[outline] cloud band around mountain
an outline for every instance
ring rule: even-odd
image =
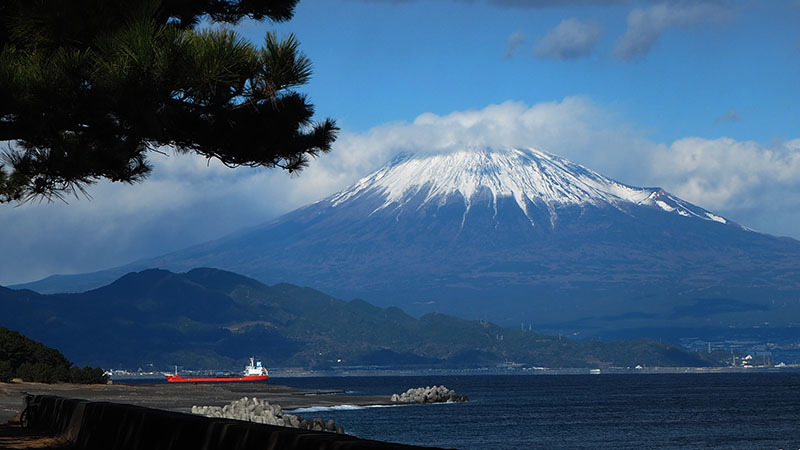
[[[0,243],[5,256],[0,262],[1,284],[29,281],[54,273],[83,272],[121,264],[203,242],[254,224],[340,191],[401,152],[446,152],[467,147],[531,146],[557,154],[624,183],[637,186],[659,186],[691,202],[757,230],[800,237],[792,225],[800,221],[800,207],[794,199],[800,187],[800,138],[770,145],[721,137],[716,139],[686,137],[667,144],[653,141],[623,117],[585,97],[568,97],[560,101],[543,102],[532,105],[514,101],[440,115],[426,112],[411,120],[383,124],[363,132],[343,132],[332,152],[312,162],[311,166],[297,178],[280,171],[227,168],[213,160],[188,155],[168,156],[153,154],[154,172],[149,181],[133,186],[103,182],[91,188],[92,201],[82,200],[64,204],[28,204],[20,207],[0,209],[4,230]]]

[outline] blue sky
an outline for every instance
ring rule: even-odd
[[[515,100],[532,104],[579,95],[587,96],[620,114],[661,142],[691,136],[714,138],[723,135],[741,140],[769,141],[799,128],[797,81],[800,70],[800,32],[797,26],[800,10],[796,2],[610,2],[462,1],[452,0],[406,1],[349,1],[303,0],[299,5],[294,20],[277,28],[281,33],[296,32],[315,65],[316,75],[306,90],[318,105],[320,115],[336,117],[349,131],[363,131],[385,122],[410,119],[425,111],[441,114]],[[580,24],[559,41],[550,39],[550,53],[533,48],[564,21]],[[581,26],[597,30],[596,38],[573,44],[582,52],[555,51],[570,47],[568,39],[580,34]],[[627,24],[637,11],[655,16],[640,25],[651,32],[635,33]],[[241,31],[254,42],[262,40],[263,26],[241,25]],[[547,8],[501,6],[507,4],[574,3],[582,6]],[[642,51],[628,55],[617,50],[628,32],[628,45]],[[521,37],[507,60],[509,39],[515,35]],[[737,112],[738,122],[718,120],[731,110]]]
[[[345,188],[401,151],[444,151],[472,144],[533,146],[566,157],[627,184],[659,187],[758,231],[800,238],[800,1],[454,0],[300,0],[294,19],[282,24],[243,22],[235,29],[258,45],[267,31],[294,32],[314,65],[313,81],[301,88],[317,107],[317,117],[335,117],[343,131],[331,154],[321,157],[297,178],[276,170],[228,169],[196,157],[152,154],[155,170],[149,181],[134,186],[100,183],[89,190],[94,199],[0,207],[1,244],[0,285],[19,283],[54,274],[97,270],[172,251],[254,225]]]

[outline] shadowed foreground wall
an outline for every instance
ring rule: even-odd
[[[51,396],[36,396],[34,400],[39,406],[32,425],[43,427],[62,434],[75,443],[75,449],[100,450],[114,449],[127,450],[161,449],[165,450],[189,448],[199,450],[218,450],[323,449],[340,450],[359,449],[411,449],[420,447],[366,440],[346,435],[303,430],[223,419],[217,419],[117,403],[95,402]]]

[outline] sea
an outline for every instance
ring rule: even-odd
[[[410,388],[444,385],[470,397],[467,403],[454,403],[373,407],[344,406],[295,410],[305,417],[333,418],[349,434],[368,439],[435,447],[467,449],[800,449],[800,372],[779,372],[773,373],[634,374],[568,375],[508,375],[336,377],[274,378],[272,383],[310,389],[343,389],[353,394],[382,394],[401,393]]]

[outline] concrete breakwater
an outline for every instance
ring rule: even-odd
[[[361,439],[349,435],[306,430],[219,418],[209,418],[195,415],[115,403],[90,401],[42,395],[35,395],[32,403],[35,412],[31,417],[31,426],[35,429],[48,430],[68,441],[72,450],[146,450],[157,449],[168,450],[191,449],[220,450],[234,449],[245,450],[340,450],[413,449],[422,447]]]
[[[336,425],[333,419],[326,421],[319,417],[308,420],[299,415],[284,413],[280,405],[274,404],[255,398],[244,397],[222,407],[214,406],[192,406],[191,412],[205,417],[230,419],[295,428],[305,430],[336,432],[340,434],[344,433],[344,427]]]
[[[465,395],[458,395],[455,391],[444,386],[440,386],[412,388],[401,394],[392,394],[391,401],[397,403],[428,403],[451,402],[467,402],[469,398]]]

